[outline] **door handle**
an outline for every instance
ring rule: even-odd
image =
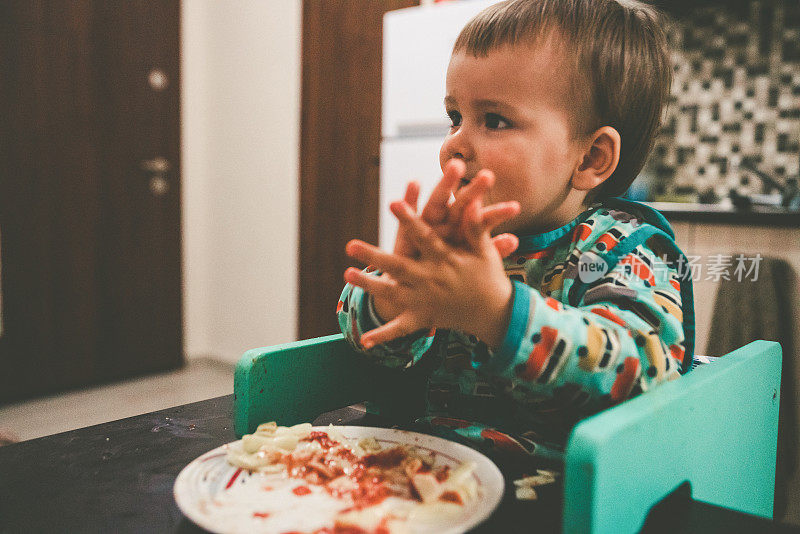
[[[140,169],[150,174],[150,181],[149,186],[152,193],[157,196],[163,196],[169,189],[169,183],[164,175],[170,170],[171,166],[169,161],[162,157],[157,157],[140,161]]]

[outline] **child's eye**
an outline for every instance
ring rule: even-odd
[[[510,127],[510,123],[503,117],[495,113],[487,113],[485,116],[485,124],[488,129],[505,129]]]
[[[451,128],[454,127],[458,127],[461,123],[462,118],[460,113],[456,111],[452,110],[451,110],[447,112],[447,116],[448,116],[451,122]]]

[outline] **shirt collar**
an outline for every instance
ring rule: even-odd
[[[544,233],[522,236],[518,235],[519,241],[519,246],[515,253],[518,254],[525,254],[534,252],[548,248],[570,234],[575,227],[587,219],[597,206],[593,205],[592,207],[583,212],[570,222],[558,228]]]

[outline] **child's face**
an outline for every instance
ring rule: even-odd
[[[546,42],[538,46],[524,44],[501,47],[480,58],[462,51],[453,55],[447,71],[445,104],[452,126],[440,150],[440,162],[442,169],[450,158],[460,158],[466,163],[466,176],[462,186],[484,168],[493,171],[496,181],[484,205],[507,200],[519,200],[522,209],[520,215],[498,228],[494,232],[539,232],[555,228],[570,221],[582,211],[585,192],[576,190],[571,185],[571,177],[583,160],[584,152],[581,144],[574,134],[573,115],[581,107],[572,93],[569,77],[554,47]]]

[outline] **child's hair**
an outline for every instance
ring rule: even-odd
[[[660,126],[662,110],[666,105],[671,85],[672,71],[666,39],[661,27],[660,13],[653,7],[636,0],[508,0],[486,8],[465,26],[456,40],[453,53],[465,51],[475,56],[484,56],[494,49],[519,43],[536,43],[551,36],[560,38],[561,49],[566,51],[563,60],[574,61],[572,86],[583,98],[587,117],[574,117],[575,136],[588,134],[604,125],[612,126],[619,132],[622,141],[619,164],[613,174],[592,194],[592,198],[614,196],[624,193],[644,165]]]

